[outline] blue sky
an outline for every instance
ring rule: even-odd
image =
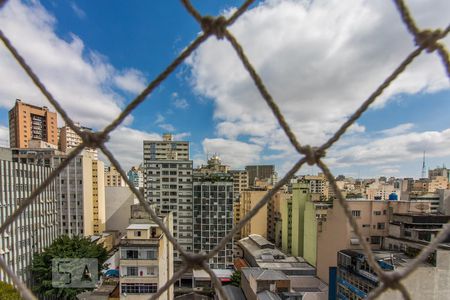
[[[230,29],[237,37],[301,140],[313,145],[323,143],[413,48],[413,44],[391,3],[375,3],[368,1],[271,1],[258,2]],[[0,26],[75,120],[100,130],[151,80],[169,64],[200,32],[199,26],[178,1],[114,1],[10,1],[0,13]],[[196,164],[203,163],[207,153],[218,152],[225,163],[237,168],[256,163],[275,163],[281,176],[298,157],[290,146],[231,49],[225,42],[211,38],[165,81],[132,115],[120,129],[111,136],[110,147],[126,167],[139,163],[142,156],[142,138],[154,139],[166,131],[174,133],[177,138],[192,141],[191,154]],[[422,151],[427,151],[428,167],[450,163],[450,99],[449,82],[436,54],[427,54],[417,60],[375,104],[328,154],[327,160],[335,173],[353,176],[420,176]],[[0,51],[0,80],[11,84],[0,86],[0,143],[7,144],[7,112],[16,97],[35,104],[46,103],[3,47]],[[426,27],[444,27],[450,19],[450,2],[443,0],[430,7],[418,1],[408,1],[420,25]],[[242,1],[192,1],[202,14],[228,14]],[[306,167],[300,173],[316,173],[318,168]],[[449,38],[443,42],[449,46]]]

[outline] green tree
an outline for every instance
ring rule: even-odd
[[[11,285],[0,281],[0,300],[20,300],[22,299],[18,291]]]
[[[236,270],[232,275],[231,277],[231,281],[230,284],[235,286],[240,287],[241,277],[241,271]]]
[[[79,236],[69,237],[65,235],[58,238],[47,248],[41,253],[34,256],[31,268],[31,272],[33,281],[33,291],[44,296],[52,296],[58,299],[76,299],[76,295],[88,289],[82,288],[57,288],[52,286],[52,259],[57,258],[94,258],[98,259],[99,269],[96,271],[100,272],[104,267],[104,263],[108,257],[106,249],[104,247],[93,242],[89,238]]]

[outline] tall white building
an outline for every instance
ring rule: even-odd
[[[24,282],[29,283],[30,278],[28,270],[32,263],[33,254],[41,252],[47,247],[59,236],[58,213],[57,207],[58,203],[55,185],[53,182],[42,192],[39,195],[25,211],[13,222],[5,233],[0,238],[0,254],[16,275],[17,274]],[[8,216],[12,214],[17,208],[31,193],[36,188],[48,177],[53,168],[48,167],[21,163],[12,161],[12,153],[10,149],[0,149],[0,223],[4,222]],[[0,270],[0,281],[12,282],[4,273]]]
[[[174,235],[180,245],[188,251],[192,252],[193,248],[192,233],[192,220],[193,216],[192,193],[192,162],[189,158],[189,142],[173,141],[171,135],[164,135],[163,141],[144,141],[144,194],[147,201],[157,206],[161,213],[173,212],[174,223],[173,227]],[[176,250],[174,254],[175,261],[181,261]]]
[[[73,235],[82,235],[86,236],[102,233],[105,229],[105,195],[104,172],[104,166],[103,162],[96,159],[93,153],[86,152],[82,155],[79,155],[71,161],[66,168],[60,172],[55,180],[56,198],[58,201],[58,208],[60,228],[62,234]],[[20,162],[42,166],[57,167],[66,157],[65,153],[52,149],[13,149],[12,156],[13,161]]]

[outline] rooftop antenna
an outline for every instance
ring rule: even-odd
[[[421,178],[426,178],[426,171],[425,156],[425,151],[423,151],[423,156],[422,169]]]

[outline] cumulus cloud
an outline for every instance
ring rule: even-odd
[[[9,1],[0,12],[0,27],[9,39],[31,66],[49,90],[74,119],[87,126],[95,128],[102,127],[112,120],[120,113],[124,100],[119,91],[136,92],[143,87],[143,75],[139,71],[132,69],[119,70],[112,66],[104,56],[97,52],[86,48],[82,40],[72,33],[66,41],[56,34],[56,19],[37,1],[30,1],[27,5],[19,1]],[[0,90],[0,106],[8,109],[12,107],[15,99],[19,98],[28,103],[39,105],[48,105],[48,103],[4,46],[0,48],[0,81],[5,83]]]
[[[230,29],[243,47],[250,60],[278,104],[291,127],[303,143],[319,145],[332,135],[339,127],[414,48],[413,39],[407,31],[392,3],[384,1],[361,1],[357,0],[343,1],[315,1],[308,5],[303,1],[282,1],[274,0],[264,2],[244,14]],[[246,136],[252,142],[270,150],[281,151],[287,158],[294,152],[269,109],[257,91],[234,51],[226,41],[211,38],[200,47],[188,61],[191,71],[193,88],[201,95],[211,99],[215,104],[214,118],[217,122],[216,131],[220,137],[236,140]],[[439,57],[424,53],[411,65],[377,101],[375,107],[381,107],[396,94],[432,93],[450,87]],[[408,1],[419,26],[434,28],[447,26],[450,1],[438,0],[430,6],[422,1]],[[411,125],[404,125],[383,134],[401,134],[411,129]],[[356,124],[350,129],[348,134],[361,134],[365,132],[364,126]]]
[[[254,163],[259,161],[260,152],[262,151],[262,147],[258,145],[254,144],[247,143],[234,140],[229,140],[220,138],[210,139],[206,138],[203,142],[203,147],[204,153],[217,153],[220,157],[223,163],[231,166],[235,168],[241,168],[246,165]]]
[[[119,161],[123,167],[127,169],[134,165],[140,164],[143,160],[143,140],[161,140],[161,136],[157,134],[142,131],[122,126],[117,129],[111,133],[110,139],[106,145],[111,149],[111,151],[116,157]],[[108,161],[102,154],[100,156],[103,160]]]
[[[141,92],[146,86],[146,79],[142,72],[134,69],[128,69],[119,74],[114,77],[114,82],[116,86],[123,90],[128,92],[137,94]]]
[[[336,167],[355,165],[383,165],[414,160],[419,158],[423,155],[423,151],[426,151],[428,157],[448,157],[450,146],[450,128],[442,131],[436,131],[416,132],[406,133],[394,136],[390,136],[374,140],[361,145],[357,145],[329,152],[331,156],[325,160]]]

